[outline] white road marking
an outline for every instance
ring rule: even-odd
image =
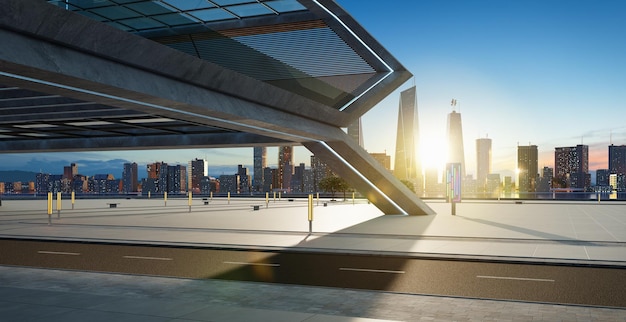
[[[279,265],[281,264],[265,263],[259,263],[241,262],[225,261],[223,262],[224,264],[241,265],[262,266],[277,267],[281,266]]]
[[[81,253],[67,252],[48,251],[43,251],[41,250],[36,253],[43,254],[61,255],[79,256],[81,255]]]
[[[477,278],[492,279],[512,280],[528,281],[547,282],[555,282],[555,280],[551,279],[528,278],[518,277],[495,276],[482,276],[478,275],[480,276],[476,276]]]
[[[389,270],[375,269],[355,268],[345,268],[341,267],[343,268],[339,268],[339,270],[343,271],[347,271],[366,272],[385,273],[400,274],[404,274],[405,272],[406,271]]]
[[[153,257],[137,256],[122,256],[123,258],[130,259],[135,259],[152,260],[171,261],[174,259],[172,258]]]

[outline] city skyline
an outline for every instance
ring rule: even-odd
[[[538,145],[539,167],[554,167],[553,155],[556,147],[583,144],[589,146],[589,170],[608,168],[608,146],[626,144],[626,108],[620,98],[621,90],[626,87],[626,67],[621,58],[626,54],[626,46],[615,38],[619,30],[626,30],[626,24],[621,17],[626,5],[618,1],[568,1],[566,11],[559,2],[538,2],[502,3],[495,1],[462,2],[416,1],[400,1],[383,13],[376,11],[378,3],[373,1],[347,1],[337,1],[408,69],[416,76],[385,99],[362,118],[364,146],[369,152],[388,152],[394,158],[395,136],[376,133],[387,133],[397,123],[397,103],[400,92],[415,84],[420,115],[421,149],[431,153],[423,167],[440,166],[445,157],[432,152],[445,151],[446,115],[451,112],[450,99],[458,99],[457,111],[463,114],[463,123],[466,172],[476,177],[475,139],[487,136],[492,139],[493,172],[514,176],[517,145]],[[206,158],[212,167],[244,165],[252,168],[252,148],[219,149],[26,154],[2,155],[2,170],[13,170],[17,166],[31,165],[33,172],[56,160],[68,163],[80,160],[103,162],[118,159],[141,163],[160,162],[184,164],[195,157]],[[295,164],[308,163],[310,154],[304,147],[294,147]],[[273,147],[268,149],[269,156],[275,154]],[[271,157],[268,166],[276,166]]]

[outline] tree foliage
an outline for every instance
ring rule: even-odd
[[[351,188],[348,183],[342,178],[335,176],[330,176],[325,178],[320,181],[319,186],[320,190],[331,193],[333,199],[334,199],[335,193],[340,191],[344,193]]]

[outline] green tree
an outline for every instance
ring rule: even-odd
[[[336,192],[341,191],[344,193],[344,199],[345,197],[345,193],[350,187],[348,183],[342,178],[335,176],[330,176],[321,180],[319,184],[319,188],[323,191],[332,193],[331,194],[333,200]]]

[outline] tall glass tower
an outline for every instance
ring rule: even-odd
[[[417,181],[416,187],[418,192],[422,190],[422,185],[421,164],[418,160],[417,155],[417,145],[419,141],[418,119],[416,95],[416,87],[414,86],[401,92],[399,106],[396,146],[394,168],[393,172],[396,177],[402,180]]]
[[[519,182],[519,192],[535,192],[536,190],[538,170],[538,147],[535,145],[530,145],[528,146],[518,146],[518,161],[517,166],[519,173],[518,184]]]
[[[294,161],[293,146],[280,146],[278,152],[278,188],[288,190],[290,183],[290,179],[293,173]]]
[[[455,111],[448,114],[447,123],[448,152],[448,163],[461,163],[461,174],[464,179],[466,173],[465,170],[464,153],[463,138],[462,129],[461,114]],[[456,104],[456,100],[453,100],[453,106],[457,105]]]
[[[265,180],[264,175],[264,170],[267,166],[266,157],[267,151],[267,147],[253,147],[253,190],[257,192],[263,191],[264,183]]]
[[[488,176],[491,172],[492,166],[492,140],[489,138],[480,138],[476,140],[477,171],[476,174],[477,183],[479,188],[483,190],[486,188],[487,180]]]

